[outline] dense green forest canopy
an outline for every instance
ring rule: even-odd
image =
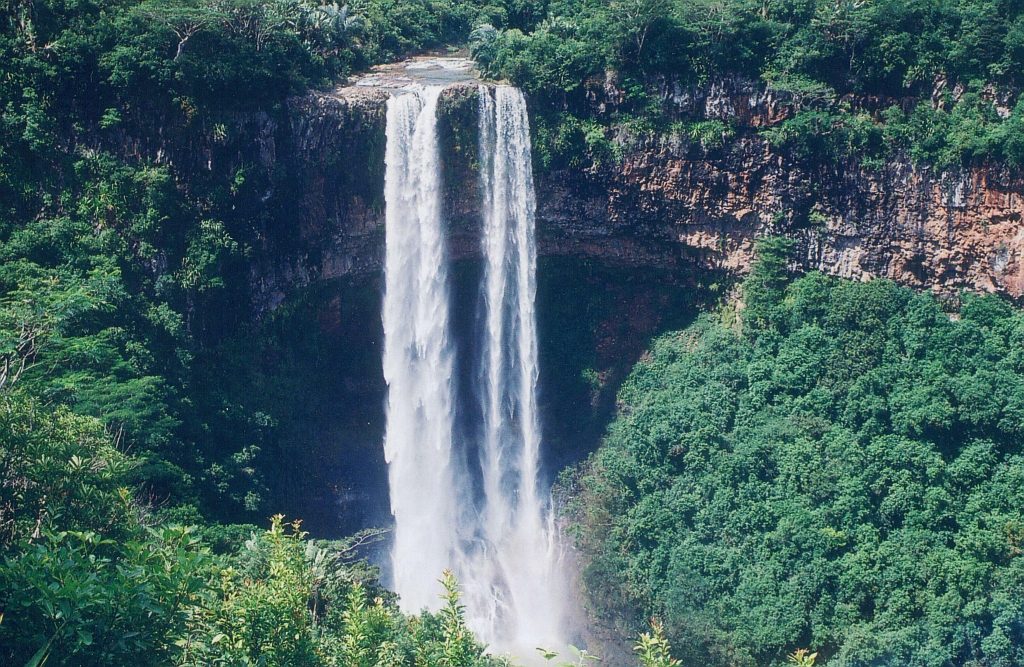
[[[161,139],[224,146],[240,113],[259,111],[279,119],[286,96],[325,86],[371,65],[425,49],[468,44],[484,73],[520,84],[530,94],[540,163],[548,167],[612,164],[619,153],[615,128],[637,133],[681,132],[710,148],[739,130],[721,119],[675,118],[663,91],[738,76],[793,98],[801,111],[763,136],[800,160],[852,156],[871,167],[902,151],[918,162],[949,167],[985,161],[1024,165],[1024,3],[1014,0],[559,0],[555,1],[355,0],[347,5],[304,0],[7,0],[0,21],[0,657],[4,664],[440,664],[493,665],[465,629],[451,580],[441,614],[404,617],[356,557],[352,542],[312,542],[277,518],[268,531],[211,521],[261,521],[272,512],[282,464],[309,453],[284,441],[278,418],[306,399],[296,388],[319,344],[312,326],[283,350],[274,349],[285,307],[257,331],[247,328],[247,265],[268,212],[255,206],[267,184],[245,170],[190,180],[176,165],[155,161]],[[575,516],[588,563],[587,584],[599,614],[611,623],[627,608],[629,634],[650,614],[663,615],[669,635],[695,664],[769,664],[798,647],[815,647],[830,664],[1009,665],[1024,663],[1022,467],[1024,332],[1021,315],[996,299],[967,297],[954,319],[935,300],[880,282],[857,286],[814,275],[789,283],[776,242],[746,285],[742,332],[712,316],[659,341],[622,391],[622,414],[578,482]],[[612,112],[592,104],[607,80],[624,96]],[[652,667],[670,664],[657,632],[645,644]]]
[[[582,85],[586,78],[613,69],[625,75],[668,76],[684,82],[705,82],[724,75],[739,75],[789,87],[809,95],[831,92],[890,97],[931,94],[938,79],[952,85],[978,81],[1018,90],[1023,82],[1024,28],[1021,3],[1010,0],[855,0],[768,0],[760,3],[747,0],[552,0],[511,16],[499,14],[497,27],[478,29],[473,37],[485,67],[493,67],[520,79],[532,90],[559,87],[567,91]]]
[[[795,648],[810,647],[829,665],[1016,665],[1024,662],[1024,452],[1024,315],[994,297],[968,297],[951,317],[935,298],[884,282],[854,283],[812,274],[789,283],[785,271],[785,242],[762,244],[762,259],[746,284],[741,332],[733,318],[707,314],[689,328],[661,337],[621,389],[618,415],[603,444],[574,481],[573,514],[579,542],[586,556],[585,585],[599,618],[624,628],[622,609],[634,610],[633,623],[652,614],[664,617],[668,634],[686,664],[774,665]]]

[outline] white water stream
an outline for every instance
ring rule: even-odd
[[[436,581],[444,570],[452,567],[457,541],[455,479],[453,471],[453,362],[449,331],[447,260],[442,228],[440,163],[435,120],[440,87],[428,87],[388,99],[385,190],[386,210],[385,290],[382,316],[384,328],[383,372],[388,385],[387,420],[384,448],[388,467],[391,507],[395,525],[392,553],[393,583],[406,609],[436,608],[438,596]]]
[[[407,612],[440,606],[438,579],[445,568],[453,569],[463,588],[469,623],[486,643],[524,659],[535,655],[533,647],[561,645],[566,594],[559,572],[559,549],[547,495],[540,486],[541,434],[537,397],[538,345],[535,313],[536,280],[535,211],[528,118],[524,98],[516,88],[479,86],[479,160],[482,197],[481,246],[484,262],[480,306],[473,342],[464,349],[480,351],[477,358],[459,360],[475,370],[472,392],[478,399],[479,426],[470,430],[472,442],[460,442],[456,436],[454,359],[449,308],[450,292],[443,229],[441,174],[436,113],[441,86],[419,86],[392,97],[388,102],[386,170],[386,282],[383,316],[385,334],[384,369],[388,395],[385,447],[395,528],[392,556],[393,584]]]

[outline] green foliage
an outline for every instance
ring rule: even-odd
[[[101,665],[130,663],[159,665],[175,652],[168,642],[185,628],[185,606],[204,584],[207,555],[188,530],[177,526],[149,531],[145,538],[116,543],[93,532],[60,532],[46,535],[44,541],[31,545],[0,568],[0,579],[5,585],[5,619],[3,635],[16,665],[39,646],[49,664]]]
[[[993,158],[1016,165],[1024,163],[1020,140],[1021,109],[1016,106],[1023,81],[1022,9],[1019,3],[982,0],[923,4],[896,0],[836,3],[829,0],[772,2],[691,0],[565,0],[548,4],[545,16],[529,31],[481,26],[471,34],[470,47],[482,70],[492,77],[510,79],[542,103],[535,105],[541,114],[557,118],[567,111],[579,117],[592,113],[587,97],[601,97],[609,70],[624,95],[611,110],[598,110],[607,125],[620,113],[658,120],[670,108],[662,108],[666,80],[702,86],[712,79],[731,76],[757,80],[798,105],[797,114],[765,130],[768,140],[805,160],[856,157],[874,169],[896,151],[908,151],[915,160],[947,166]],[[690,138],[713,144],[722,138],[708,126]],[[690,118],[683,123],[715,122],[709,118]],[[851,104],[850,100],[866,100],[864,109]]]
[[[482,20],[479,5],[461,0],[356,0],[353,4],[353,12],[363,20],[363,41],[364,59],[368,62],[382,62],[392,60],[412,52],[465,42],[472,28]]]
[[[585,649],[581,649],[575,646],[570,644],[568,648],[573,658],[573,662],[565,662],[562,656],[557,652],[542,648],[537,648],[538,653],[548,662],[558,660],[557,667],[585,667],[600,662],[600,658]]]
[[[497,31],[487,26],[478,29],[472,34],[471,52],[481,68],[489,75],[509,79],[529,93],[564,100],[566,95],[580,92],[587,77],[600,71],[604,65],[603,44],[591,35],[589,26],[581,26],[575,21],[559,17],[547,19],[528,35],[517,29]]]
[[[95,419],[76,415],[65,408],[44,408],[21,392],[0,394],[0,548],[35,538],[56,526],[72,531],[87,531],[94,526],[122,526],[131,515],[130,494],[124,487],[134,463],[112,445],[101,424]]]
[[[7,664],[111,665],[285,665],[499,667],[503,662],[487,657],[466,626],[456,581],[447,572],[442,583],[444,604],[438,613],[407,618],[395,608],[393,596],[377,589],[374,570],[356,560],[359,546],[375,536],[375,532],[332,543],[307,541],[297,522],[287,525],[276,515],[267,531],[238,542],[239,531],[230,527],[185,527],[157,519],[120,483],[138,462],[118,452],[97,420],[61,410],[41,413],[36,402],[20,393],[3,393],[0,450],[0,610],[0,660]],[[236,540],[215,552],[209,546],[226,537]],[[367,590],[378,594],[367,605]]]
[[[79,413],[97,416],[119,433],[123,443],[170,457],[172,445],[181,434],[180,389],[189,359],[184,322],[143,266],[173,256],[175,242],[161,224],[176,210],[177,200],[162,169],[122,169],[99,159],[80,163],[81,173],[99,171],[98,177],[89,176],[75,210],[68,214],[36,219],[0,237],[0,331],[8,380],[17,379],[30,393],[71,406]]]
[[[752,332],[778,326],[786,314],[783,304],[788,278],[788,260],[793,247],[793,241],[785,237],[766,237],[759,240],[755,247],[756,256],[750,274],[743,284],[744,309],[742,315],[745,328]]]
[[[374,569],[357,560],[361,546],[379,537],[381,531],[367,531],[337,542],[311,542],[295,523],[286,526],[281,516],[273,517],[269,531],[260,534],[245,526],[183,526],[175,520],[202,520],[194,508],[181,506],[153,513],[136,499],[134,487],[141,470],[154,466],[152,459],[124,455],[100,420],[76,414],[66,407],[44,406],[29,393],[34,384],[14,379],[0,390],[0,610],[0,661],[5,664],[274,665],[448,665],[452,667],[495,667],[504,663],[487,657],[466,626],[456,583],[449,573],[443,580],[445,606],[437,613],[407,618],[396,609],[393,596],[377,588]],[[61,336],[62,311],[40,321],[36,309],[28,308],[45,355]],[[365,604],[368,589],[376,594],[372,605]]]
[[[785,285],[784,253],[766,254],[763,245],[759,269],[746,287],[743,336],[707,316],[686,330],[661,337],[621,389],[619,413],[599,451],[584,465],[571,511],[585,563],[584,584],[599,619],[631,634],[646,616],[664,618],[665,632],[683,663],[751,666],[783,662],[789,654],[837,665],[912,664],[1017,664],[1023,660],[1020,527],[1024,524],[1024,461],[1021,457],[1024,315],[994,297],[964,296],[958,318],[944,314],[935,299],[882,281],[851,283],[812,274]]]
[[[206,406],[194,385],[195,357],[242,319],[247,303],[247,269],[243,260],[261,222],[252,213],[256,187],[242,167],[230,182],[184,183],[182,173],[111,152],[137,143],[144,148],[159,128],[162,142],[226,144],[233,140],[225,123],[236,111],[262,108],[273,114],[285,96],[337,77],[366,62],[365,21],[342,6],[284,0],[268,3],[234,0],[220,2],[88,0],[84,2],[14,2],[0,25],[0,107],[4,110],[0,136],[0,386],[17,381],[28,393],[101,419],[122,444],[146,455],[133,474],[154,498],[198,502],[225,518],[257,516],[265,487],[252,463],[258,431],[235,405]],[[213,425],[207,415],[218,410],[231,418]],[[224,437],[225,432],[241,432],[240,442]]]
[[[891,133],[895,129],[878,122],[868,114],[837,111],[805,110],[775,126],[766,129],[762,134],[771,144],[787,150],[792,154],[804,160],[819,159],[823,156],[856,158],[868,166],[877,166],[893,145],[885,142],[887,133]]]
[[[818,653],[810,653],[807,649],[798,649],[787,656],[787,663],[794,665],[797,667],[814,667]]]
[[[1024,165],[1024,149],[1019,138],[1019,132],[1024,123],[1024,106],[1020,101],[1000,116],[980,84],[975,83],[953,104],[936,108],[926,105],[917,105],[910,114],[904,114],[895,108],[887,117],[886,135],[891,141],[906,148],[915,161],[936,164],[943,167],[964,165],[994,158],[1016,167]]]
[[[226,664],[313,665],[355,667],[441,665],[448,667],[499,667],[503,662],[487,657],[466,626],[456,583],[448,572],[442,580],[445,603],[436,616],[425,612],[416,618],[401,615],[388,594],[382,593],[368,602],[368,588],[376,588],[372,575],[351,560],[351,544],[319,545],[305,540],[297,522],[285,527],[282,516],[275,516],[267,533],[254,536],[218,570],[219,578],[205,593],[200,605],[189,610],[187,636],[176,641],[183,651],[176,664],[189,665]]]
[[[147,527],[142,520],[145,513],[124,483],[137,462],[116,450],[99,422],[62,409],[42,409],[37,402],[19,391],[0,394],[3,424],[0,428],[0,517],[4,529],[0,542],[0,608],[4,609],[0,630],[0,658],[5,664],[37,663],[86,665],[133,664],[165,664],[175,652],[171,641],[184,631],[187,607],[206,583],[210,559],[191,529],[174,526]]]
[[[897,150],[903,150],[916,163],[933,164],[944,168],[971,164],[994,158],[1015,167],[1024,164],[1022,145],[1016,138],[1024,120],[1024,108],[1019,103],[1000,114],[991,99],[986,99],[981,85],[976,83],[954,103],[938,107],[917,103],[908,114],[899,106],[891,106],[874,117],[862,112],[854,113],[838,109],[801,111],[793,117],[763,131],[762,135],[772,144],[806,160],[822,156],[857,159],[866,167],[878,167]]]
[[[544,170],[567,167],[577,169],[596,168],[615,165],[622,159],[622,146],[609,138],[609,130],[596,121],[565,114],[552,122],[544,119],[538,119],[536,130],[537,139],[534,151],[534,160]]]
[[[642,667],[678,667],[681,662],[671,657],[669,643],[664,634],[664,626],[655,618],[651,623],[651,632],[645,632],[641,634],[634,650],[640,658]]]
[[[732,127],[720,120],[705,120],[693,122],[678,122],[673,124],[670,130],[671,134],[682,136],[707,148],[712,149],[722,147],[727,140],[733,137],[735,133]]]
[[[212,290],[224,288],[224,264],[237,256],[240,252],[238,243],[231,237],[222,224],[215,221],[202,221],[199,226],[191,235],[177,280],[182,288],[200,293]]]
[[[248,540],[236,560],[219,572],[219,586],[210,592],[209,601],[190,611],[190,635],[183,643],[182,664],[244,664],[317,665],[315,636],[312,631],[313,619],[307,607],[312,589],[311,577],[304,558],[303,537],[295,523],[286,529],[281,516],[275,516],[267,534]]]
[[[440,613],[444,643],[443,654],[440,663],[443,667],[455,667],[468,664],[479,652],[474,639],[465,624],[465,609],[461,602],[457,583],[451,571],[445,570],[441,582],[444,589],[443,597],[445,604]]]

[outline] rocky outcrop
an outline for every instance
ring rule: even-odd
[[[859,280],[881,277],[951,295],[963,289],[1002,293],[1020,301],[1024,291],[1024,176],[1003,167],[983,167],[941,172],[898,159],[877,170],[863,167],[854,160],[801,161],[769,145],[756,130],[791,116],[798,104],[791,98],[742,81],[724,81],[702,89],[663,86],[664,97],[680,114],[731,120],[737,134],[718,149],[707,149],[682,137],[617,137],[625,147],[622,161],[598,167],[538,174],[538,233],[540,254],[594,259],[613,266],[661,268],[673,271],[720,271],[740,276],[750,267],[755,238],[767,234],[786,234],[797,240],[796,267]],[[255,258],[252,278],[260,309],[273,308],[290,289],[324,279],[379,272],[383,261],[383,165],[386,91],[350,88],[290,99],[275,159],[287,175],[276,193],[280,212]],[[471,171],[470,134],[450,138],[455,156],[446,165],[451,246],[455,259],[475,256],[478,194]],[[475,85],[457,84],[442,98],[442,113],[454,116],[475,110]],[[595,102],[601,109],[614,106],[614,86]]]
[[[866,168],[853,159],[805,161],[772,147],[757,131],[789,119],[807,101],[740,79],[724,79],[699,88],[662,81],[659,88],[664,104],[676,117],[724,120],[737,132],[721,149],[709,150],[681,138],[622,139],[628,147],[621,163],[574,173],[567,171],[542,176],[539,191],[544,249],[549,253],[588,253],[613,261],[636,265],[681,264],[742,274],[750,267],[755,238],[767,234],[786,234],[797,240],[795,267],[860,280],[883,277],[911,286],[953,295],[961,289],[1003,293],[1019,301],[1024,293],[1024,175],[1000,165],[940,171],[899,158],[880,169]],[[613,79],[607,81],[590,96],[597,112],[612,111],[623,98]],[[847,99],[844,105],[871,113],[901,100]]]
[[[939,172],[898,160],[877,171],[863,168],[853,161],[806,164],[774,151],[763,139],[749,135],[711,153],[684,141],[648,141],[628,152],[621,165],[580,173],[559,173],[542,178],[539,190],[544,251],[563,254],[588,253],[616,262],[640,265],[679,264],[743,273],[750,267],[755,238],[767,234],[786,234],[797,240],[796,265],[860,281],[882,276],[904,284],[950,294],[962,289],[1003,293],[1018,300],[1024,293],[1024,178],[1001,167]]]
[[[290,290],[320,281],[349,276],[364,276],[382,271],[384,258],[384,170],[387,90],[352,86],[330,93],[314,93],[288,100],[286,134],[282,142],[290,147],[290,155],[280,155],[277,180],[275,220],[265,231],[253,265],[252,284],[258,312],[276,307]],[[470,156],[463,145],[470,139],[475,142],[475,114],[471,133],[456,137],[451,134],[461,125],[442,121],[442,132],[448,126],[449,143],[461,142],[463,146],[453,145],[445,165],[450,249],[454,260],[478,255],[478,242],[479,206],[476,179],[470,176]],[[466,116],[467,105],[476,114],[476,83],[452,85],[439,103],[445,119]]]
[[[623,149],[620,162],[537,174],[539,251],[544,255],[594,259],[615,267],[651,267],[683,272],[721,271],[740,276],[750,266],[755,238],[767,234],[787,234],[797,240],[795,267],[861,280],[883,276],[911,286],[952,295],[962,289],[1002,293],[1020,302],[1024,295],[1024,174],[998,165],[939,171],[900,159],[872,169],[851,160],[802,160],[770,145],[759,132],[790,117],[807,101],[742,79],[724,79],[705,86],[684,86],[667,80],[656,84],[666,108],[676,117],[726,120],[736,133],[721,146],[710,150],[681,136],[636,137],[623,130],[614,138]],[[220,126],[143,115],[107,136],[104,145],[127,156],[171,165],[183,183],[232,189],[238,173],[245,172],[247,191],[238,216],[252,222],[243,241],[251,247],[251,290],[258,313],[274,308],[293,289],[326,279],[379,273],[384,258],[383,187],[387,88],[355,86],[291,98],[281,110],[232,115]],[[479,195],[474,175],[476,83],[462,71],[443,70],[442,76],[458,78],[441,99],[442,129],[448,143],[445,164],[450,245],[455,259],[476,256]],[[593,112],[611,114],[626,99],[612,76],[589,89]],[[899,100],[849,99],[844,104],[870,113]]]
[[[286,142],[291,152],[275,167],[280,171],[274,196],[278,202],[276,219],[265,231],[252,271],[252,281],[257,310],[273,309],[292,289],[319,281],[349,275],[364,275],[381,270],[384,251],[383,194],[386,106],[387,93],[376,90],[365,90],[345,96],[315,94],[289,99],[287,107]]]

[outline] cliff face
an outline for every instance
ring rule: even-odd
[[[768,144],[757,131],[792,116],[799,102],[744,80],[723,80],[700,89],[662,82],[662,98],[678,116],[727,120],[736,135],[714,150],[680,137],[615,137],[624,150],[620,163],[537,174],[539,251],[542,255],[594,259],[610,266],[660,268],[681,272],[714,271],[743,274],[751,263],[754,239],[765,234],[787,234],[797,241],[796,267],[855,279],[890,278],[906,285],[952,295],[963,289],[1003,293],[1020,302],[1024,292],[1024,175],[996,166],[942,171],[897,160],[872,170],[852,160],[802,161]],[[384,159],[387,92],[352,86],[329,94],[315,93],[291,99],[276,113],[239,114],[229,125],[226,140],[216,141],[210,127],[181,132],[159,119],[140,119],[135,134],[116,134],[108,139],[121,153],[172,164],[186,182],[224,181],[243,168],[256,193],[246,215],[257,222],[250,282],[257,312],[275,308],[292,289],[327,279],[379,273],[384,257]],[[471,167],[475,156],[475,82],[451,86],[441,100],[441,131],[445,138],[447,203],[453,258],[476,256],[479,195]],[[612,80],[594,87],[590,101],[597,113],[613,112],[624,96]],[[874,100],[847,100],[849,105],[870,110]]]
[[[270,195],[276,200],[276,213],[262,235],[252,274],[257,310],[276,307],[291,289],[327,279],[352,275],[362,276],[381,270],[384,250],[383,201],[386,95],[375,90],[344,98],[315,94],[289,100],[282,132],[290,153],[269,168],[277,171],[276,188]]]
[[[337,94],[315,94],[289,99],[278,141],[288,147],[288,155],[279,149],[277,163],[264,167],[275,174],[275,187],[268,195],[275,200],[272,222],[265,228],[253,263],[252,280],[257,312],[276,307],[291,290],[325,280],[374,274],[383,270],[385,245],[384,224],[384,172],[387,93],[379,89],[350,87]],[[476,180],[470,176],[468,151],[453,142],[475,140],[476,85],[454,85],[441,100],[442,125],[456,158],[445,162],[450,251],[454,260],[477,255],[478,238],[473,229],[478,223],[478,197]],[[466,136],[456,136],[460,122],[471,105],[473,130]]]
[[[803,268],[854,279],[885,277],[910,286],[950,293],[963,289],[1003,293],[1018,299],[1024,290],[1024,223],[1024,181],[1002,169],[975,169],[941,174],[903,162],[890,163],[880,171],[861,170],[855,162],[807,167],[773,151],[763,140],[748,136],[714,155],[676,142],[648,142],[628,154],[621,165],[592,173],[551,175],[539,187],[546,252],[588,253],[631,264],[694,263],[701,268],[745,272],[751,263],[754,238],[768,233],[789,235],[798,241],[796,262]]]
[[[781,122],[797,110],[796,102],[744,81],[722,81],[700,90],[664,85],[664,99],[680,113],[729,121],[738,134],[721,149],[709,151],[681,139],[635,141],[621,164],[581,173],[561,173],[545,178],[540,189],[548,251],[571,252],[574,245],[594,248],[624,262],[695,262],[698,267],[743,273],[750,266],[754,238],[766,234],[785,234],[797,240],[797,265],[852,279],[889,278],[906,285],[952,295],[961,289],[1004,293],[1018,300],[1024,292],[1024,176],[999,166],[940,172],[899,159],[878,170],[863,167],[853,160],[807,163],[773,148],[754,130]],[[616,91],[610,84],[594,102],[602,106],[615,105]],[[572,212],[586,209],[585,220]]]
[[[700,90],[664,85],[664,97],[682,113],[729,120],[737,136],[713,151],[681,138],[618,138],[626,147],[622,162],[584,170],[568,170],[538,175],[538,232],[540,254],[595,259],[612,266],[721,271],[743,274],[751,263],[754,239],[765,234],[786,234],[797,240],[797,265],[852,279],[890,278],[904,284],[952,295],[962,289],[1003,293],[1017,300],[1024,294],[1024,177],[999,167],[940,172],[900,160],[873,171],[851,161],[808,164],[771,147],[754,129],[781,121],[795,111],[794,102],[745,82],[725,81]],[[316,94],[289,101],[286,145],[292,154],[276,156],[287,165],[292,191],[276,193],[287,201],[277,231],[268,237],[253,274],[262,306],[273,307],[290,288],[317,280],[380,271],[383,259],[383,160],[386,93],[348,89],[334,95]],[[457,156],[446,165],[452,252],[456,259],[476,254],[473,230],[478,195],[464,155],[473,136],[453,137]],[[456,115],[475,108],[474,87],[457,85],[442,102],[442,114]],[[601,108],[615,106],[616,90],[610,83],[593,102]]]

